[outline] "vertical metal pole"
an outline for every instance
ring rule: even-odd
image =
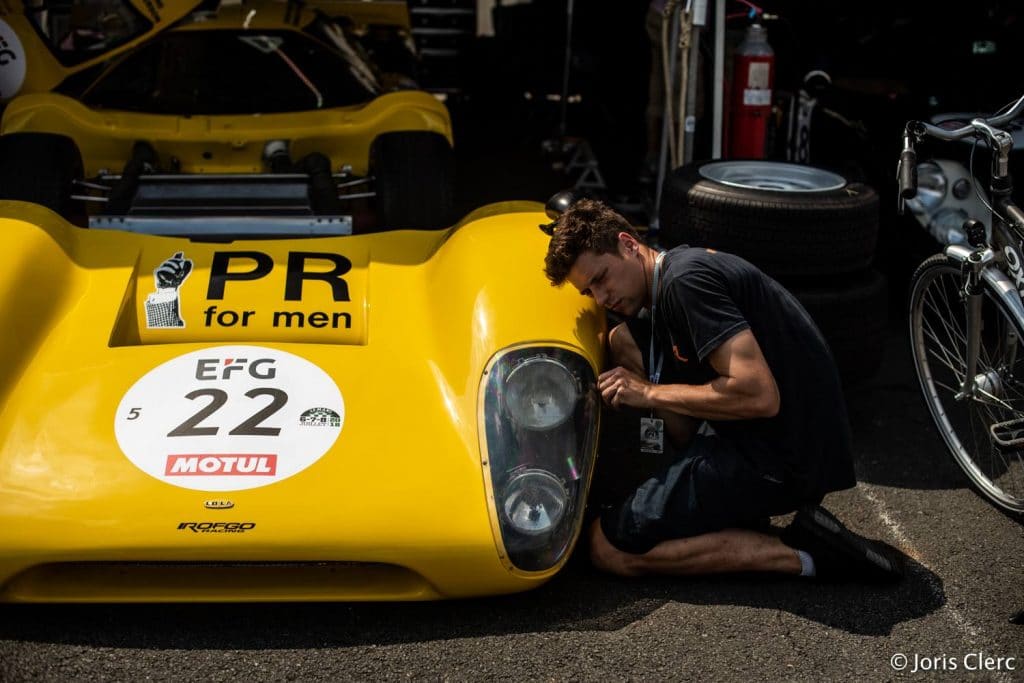
[[[723,107],[725,32],[725,0],[716,0],[715,15],[714,68],[713,82],[714,86],[713,99],[713,123],[712,146],[712,159],[722,159],[723,125]]]
[[[686,100],[686,116],[684,122],[685,137],[684,142],[684,157],[681,162],[685,164],[692,162],[694,155],[693,151],[695,135],[696,107],[697,91],[700,71],[699,66],[699,52],[702,29],[706,24],[707,6],[707,0],[696,0],[692,4],[692,23],[690,53],[689,57],[688,90]]]
[[[565,137],[567,129],[567,113],[568,95],[571,59],[571,51],[572,29],[574,10],[574,0],[567,0],[567,18],[566,39],[560,107],[560,112],[559,133],[560,137]]]
[[[660,225],[658,217],[660,213],[660,207],[662,196],[662,188],[667,171],[669,139],[669,127],[673,125],[669,114],[671,103],[674,98],[673,90],[676,81],[678,62],[679,23],[681,9],[679,4],[676,4],[671,15],[671,30],[668,45],[662,45],[662,50],[669,50],[669,57],[670,71],[669,82],[673,88],[666,88],[664,100],[663,121],[659,157],[654,208],[649,227],[653,230],[658,230]]]
[[[687,81],[686,112],[684,123],[684,157],[680,162],[684,164],[689,163],[694,159],[693,148],[695,135],[696,107],[696,96],[698,76],[698,61],[701,30],[695,24],[691,33],[691,40],[688,75]]]

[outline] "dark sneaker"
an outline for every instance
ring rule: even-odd
[[[807,552],[814,559],[817,577],[824,580],[841,579],[881,582],[895,582],[903,578],[904,563],[900,554],[888,545],[862,537],[850,531],[833,515],[820,506],[805,506],[800,509],[790,525],[783,530],[780,538],[787,546]]]

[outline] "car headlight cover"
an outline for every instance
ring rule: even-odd
[[[506,379],[505,402],[510,417],[518,425],[531,430],[546,430],[559,426],[572,416],[578,396],[576,380],[564,365],[550,358],[539,356],[527,360],[515,367]]]
[[[516,569],[529,572],[550,570],[565,558],[581,527],[584,501],[595,455],[597,427],[600,400],[595,388],[596,378],[590,363],[576,351],[555,346],[524,346],[499,352],[489,364],[481,386],[481,439],[486,462],[485,469],[492,495],[488,506],[507,558]]]

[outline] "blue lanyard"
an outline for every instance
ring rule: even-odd
[[[658,384],[664,360],[663,354],[659,353],[655,358],[655,319],[657,303],[657,296],[661,265],[665,252],[659,252],[655,264],[652,277],[650,318],[651,328],[649,354],[649,379],[654,384]]]

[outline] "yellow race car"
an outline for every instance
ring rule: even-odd
[[[594,460],[600,400],[593,386],[602,361],[605,318],[593,302],[569,288],[552,289],[541,273],[547,238],[537,227],[548,220],[540,204],[517,201],[483,207],[453,225],[398,225],[317,208],[317,193],[374,175],[381,195],[379,164],[411,150],[414,160],[386,168],[400,178],[391,184],[397,215],[418,218],[401,194],[431,183],[415,159],[419,140],[450,140],[447,119],[432,97],[409,91],[381,95],[363,103],[342,104],[331,85],[311,79],[327,107],[304,112],[242,111],[208,84],[259,83],[244,60],[314,75],[317,63],[287,49],[291,29],[267,26],[244,5],[152,35],[101,70],[76,99],[59,92],[18,95],[6,108],[1,139],[36,140],[7,146],[2,164],[27,170],[0,175],[1,307],[10,325],[0,350],[0,601],[424,600],[522,591],[541,584],[561,568],[578,538]],[[210,82],[168,79],[168,89],[132,88],[143,80],[104,81],[162,40],[181,41],[178,56],[191,57],[194,37],[218,34],[238,57],[209,63]],[[142,61],[158,72],[181,65],[160,49]],[[269,87],[252,99],[255,108],[292,102]],[[83,174],[65,174],[67,155],[81,154]],[[373,140],[397,132],[401,141],[375,153]],[[229,12],[247,24],[240,35],[221,23]],[[167,108],[160,114],[126,110],[155,100]],[[293,95],[316,98],[303,82]],[[359,78],[336,77],[355,89]]]

